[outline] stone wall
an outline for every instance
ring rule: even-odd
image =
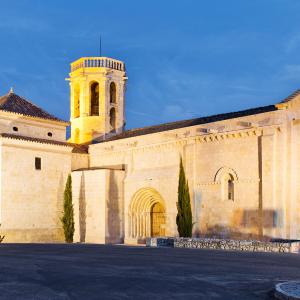
[[[295,243],[271,242],[265,242],[253,240],[241,240],[221,239],[199,238],[147,238],[147,247],[163,247],[186,248],[211,249],[226,250],[246,251],[253,252],[292,252],[299,253],[299,242]]]
[[[0,133],[6,133],[20,135],[22,136],[38,138],[64,142],[66,139],[66,129],[67,123],[54,121],[51,120],[34,118],[29,116],[22,116],[22,115],[4,111],[0,111]],[[13,130],[15,126],[17,129],[17,131]],[[47,134],[51,132],[51,136]]]
[[[0,142],[1,166],[0,186],[1,204],[0,213],[1,211],[1,223],[0,234],[5,236],[5,242],[60,242],[64,241],[61,219],[63,211],[63,196],[67,177],[71,170],[71,156],[72,147],[59,146],[5,138],[1,138]],[[35,169],[35,157],[41,158],[41,170]]]
[[[213,239],[205,238],[207,239],[195,238],[176,238],[174,241],[174,247],[179,248],[192,248],[209,249],[232,250],[242,251],[259,252],[291,252],[291,243],[282,243],[264,242],[253,240],[243,240],[217,239]]]
[[[135,194],[143,190],[151,188],[161,195],[166,214],[165,236],[177,236],[176,217],[177,210],[176,205],[177,200],[178,168],[181,155],[189,184],[194,225],[193,230],[194,237],[248,240],[264,239],[268,240],[273,237],[290,238],[298,238],[300,233],[299,204],[299,190],[296,179],[300,179],[300,161],[293,166],[294,170],[291,177],[289,162],[291,150],[297,154],[300,147],[296,142],[291,143],[287,139],[292,125],[287,121],[288,111],[279,110],[277,111],[173,130],[91,145],[89,148],[91,168],[103,168],[115,165],[125,165],[124,193],[125,233],[127,242],[133,237],[129,235],[132,224],[129,216],[137,213],[131,210],[131,204]],[[233,178],[233,197],[229,199],[227,178]],[[135,240],[144,239],[148,235],[137,236]],[[202,132],[205,128],[213,131]],[[289,195],[289,190],[293,191],[293,195]],[[295,137],[299,135],[297,130]]]
[[[72,171],[81,169],[88,168],[89,166],[89,155],[84,153],[72,153],[72,163],[71,165]]]
[[[123,187],[124,171],[120,170],[99,169],[97,170],[72,171],[72,191],[74,211],[75,229],[74,238],[74,242],[98,243],[102,244],[109,243],[123,243],[124,239],[124,224],[123,191]]]

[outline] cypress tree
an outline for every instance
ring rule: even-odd
[[[72,243],[73,241],[74,229],[75,231],[74,224],[74,214],[72,200],[72,180],[71,175],[68,175],[68,176],[64,192],[64,210],[62,220],[64,232],[65,240],[68,243]]]
[[[176,221],[178,232],[180,237],[191,237],[192,235],[192,229],[193,225],[192,220],[192,213],[191,209],[189,189],[188,182],[186,179],[185,173],[183,165],[182,158],[180,160],[179,182],[178,187],[178,191],[177,214]]]

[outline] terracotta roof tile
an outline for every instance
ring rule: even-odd
[[[28,116],[40,118],[57,121],[62,122],[66,122],[48,113],[39,107],[33,104],[27,100],[19,96],[12,92],[9,92],[9,93],[5,95],[0,97],[0,110],[11,112]]]

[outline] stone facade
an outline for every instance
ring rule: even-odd
[[[182,155],[190,189],[192,204],[195,236],[200,235],[242,238],[266,238],[273,237],[296,238],[300,235],[299,211],[300,213],[299,192],[297,181],[299,177],[299,164],[295,155],[300,150],[298,141],[299,125],[296,120],[299,116],[299,110],[280,109],[276,111],[207,124],[206,126],[217,130],[213,133],[202,133],[203,125],[112,141],[93,145],[89,147],[90,159],[90,167],[103,167],[122,164],[126,166],[124,185],[125,233],[130,234],[130,215],[135,212],[129,210],[136,192],[151,189],[148,196],[158,193],[166,211],[166,236],[173,236],[177,234],[175,219],[177,211],[176,207],[179,161]],[[231,175],[234,186],[234,198],[230,199],[224,193],[226,183],[223,179]],[[134,226],[139,227],[133,235],[127,238],[138,240],[146,237],[145,232],[137,220]],[[253,124],[245,128],[244,123]]]
[[[83,58],[72,64],[70,76],[71,96],[71,144],[63,139],[68,122],[53,119],[49,120],[5,111],[0,106],[0,157],[1,233],[6,233],[6,241],[63,241],[61,221],[63,193],[67,175],[72,172],[73,186],[73,199],[75,215],[75,241],[94,243],[144,243],[147,237],[156,235],[177,236],[176,215],[177,192],[180,156],[182,158],[189,185],[194,226],[193,231],[194,237],[267,240],[272,237],[295,239],[300,238],[300,155],[300,91],[277,104],[238,112],[195,119],[124,131],[125,84],[127,80],[124,63],[108,58]],[[41,159],[42,169],[37,171],[34,166],[36,156]],[[13,127],[18,127],[18,137],[13,131]],[[52,131],[52,136],[44,139]]]
[[[123,190],[124,170],[95,169],[91,170],[74,171],[72,174],[72,188],[74,211],[75,221],[76,219],[74,242],[100,243],[124,243],[124,215]]]
[[[71,170],[72,152],[73,147],[66,145],[60,145],[43,143],[14,137],[13,135],[10,137],[0,137],[0,161],[1,171],[0,184],[1,206],[0,211],[1,221],[1,235],[4,234],[5,238],[4,242],[39,242],[64,241],[63,233],[60,218],[62,214],[63,195],[66,179]],[[40,159],[41,165],[41,169],[36,169],[35,162],[36,158]],[[41,131],[45,130],[41,127]]]
[[[66,122],[58,122],[46,120],[39,118],[35,118],[28,116],[23,116],[19,114],[15,114],[10,112],[2,111],[0,109],[0,133],[8,133],[28,137],[53,140],[54,141],[62,141],[62,142],[66,140],[66,126],[69,124]]]

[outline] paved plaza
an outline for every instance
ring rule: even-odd
[[[73,244],[71,245],[57,244],[0,244],[0,299],[147,299],[272,299],[272,290],[275,284],[288,280],[300,280],[300,255],[292,254],[258,253],[251,253],[188,249],[158,248]]]

